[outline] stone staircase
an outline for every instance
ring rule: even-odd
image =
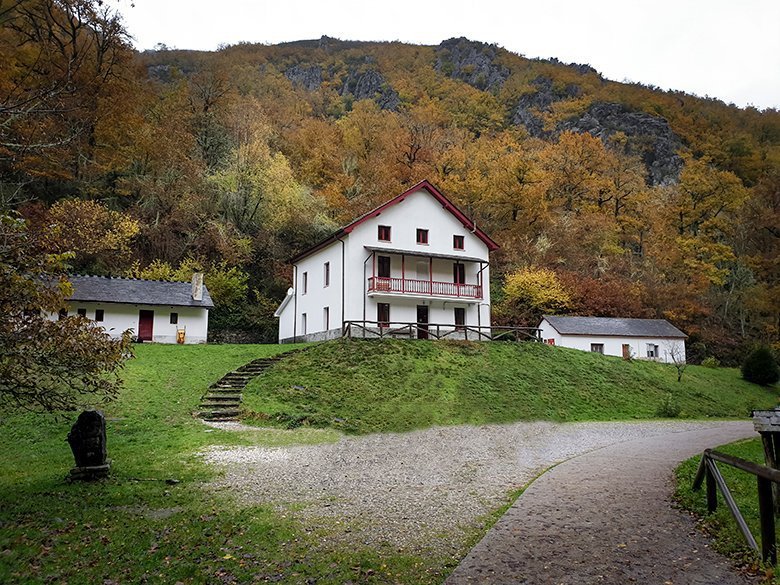
[[[294,350],[271,357],[256,359],[227,374],[211,385],[207,391],[202,397],[196,415],[200,418],[211,421],[234,421],[238,419],[242,397],[242,392],[250,380],[260,375],[277,362],[300,350]]]

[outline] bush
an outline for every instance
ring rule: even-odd
[[[715,369],[720,367],[720,362],[716,357],[710,356],[701,361],[701,365],[705,367]]]
[[[770,349],[765,346],[759,346],[750,353],[742,364],[741,371],[744,379],[760,385],[767,385],[776,383],[780,378],[780,370],[774,357]]]
[[[678,402],[673,397],[672,393],[668,393],[656,412],[657,416],[664,418],[677,418],[681,413],[681,408]]]

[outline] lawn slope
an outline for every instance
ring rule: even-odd
[[[680,383],[674,366],[637,360],[631,361],[580,351],[531,343],[416,342],[393,340],[338,340],[316,345],[281,362],[251,383],[244,394],[245,419],[293,427],[297,425],[329,426],[353,433],[408,430],[433,425],[498,423],[523,420],[583,421],[657,417],[661,406],[670,395],[684,417],[747,417],[751,409],[773,407],[777,402],[776,391],[742,381],[737,370],[688,366]]]

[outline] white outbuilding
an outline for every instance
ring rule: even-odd
[[[118,337],[129,328],[136,340],[163,343],[183,343],[190,344],[205,343],[207,339],[209,309],[213,308],[213,302],[203,282],[202,274],[194,274],[191,283],[109,277],[73,275],[68,277],[73,287],[73,293],[67,300],[68,306],[60,312],[60,316],[79,314],[100,324],[112,337]]]
[[[685,363],[685,343],[686,335],[667,321],[662,319],[613,318],[545,315],[539,325],[542,340],[548,344],[626,358],[646,359],[668,363]]]

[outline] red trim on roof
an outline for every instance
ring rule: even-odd
[[[423,180],[401,194],[369,212],[361,216],[329,237],[291,259],[290,263],[294,263],[332,243],[345,234],[349,234],[358,226],[370,219],[377,217],[386,209],[402,201],[408,196],[419,190],[424,189],[442,204],[443,208],[450,212],[461,222],[463,226],[485,243],[489,251],[495,251],[500,246],[480,229],[476,227],[475,223],[470,219],[434,186],[428,180]]]
[[[386,209],[402,201],[408,196],[417,191],[424,189],[442,204],[443,208],[451,213],[468,229],[484,242],[490,251],[498,249],[499,245],[495,242],[474,224],[474,222],[470,219],[434,186],[428,180],[423,180],[401,194],[357,219],[340,230],[349,233],[366,221],[378,216]]]

